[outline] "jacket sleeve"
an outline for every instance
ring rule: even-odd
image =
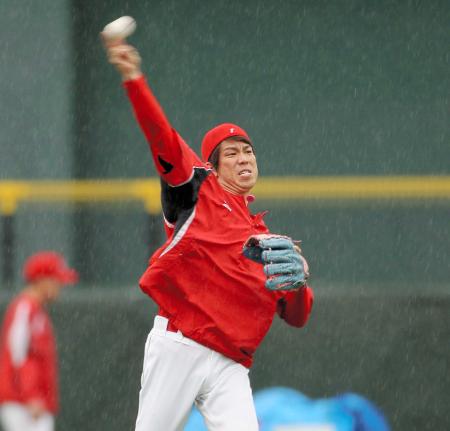
[[[282,298],[278,300],[277,308],[277,312],[280,317],[286,321],[289,325],[297,327],[303,327],[307,322],[312,309],[314,298],[312,289],[308,286],[305,286],[296,291],[287,292]]]
[[[147,84],[145,77],[142,77],[124,82],[124,86],[126,90],[134,111],[135,116],[149,144],[155,166],[162,179],[170,185],[175,187],[183,184],[187,182],[192,178],[194,165],[200,166],[201,162],[192,149],[186,144],[178,133],[172,128],[156,98]]]

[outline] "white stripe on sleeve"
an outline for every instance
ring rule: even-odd
[[[195,215],[195,208],[196,210],[195,206],[193,210],[189,217],[182,226],[166,249],[161,253],[159,257],[161,257],[171,250],[183,237],[189,227],[194,219]]]
[[[14,317],[8,335],[7,339],[13,365],[16,367],[20,367],[26,359],[29,347],[31,335],[29,321],[30,305],[26,303],[19,303],[15,311]]]

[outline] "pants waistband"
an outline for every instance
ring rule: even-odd
[[[164,331],[167,331],[169,324],[169,320],[165,317],[157,315],[156,317],[155,315],[153,329]]]
[[[200,346],[205,349],[205,347],[194,341],[184,336],[181,331],[178,330],[175,332],[168,329],[169,325],[169,320],[165,317],[157,315],[154,319],[153,329],[151,330],[151,334],[157,334],[163,336],[191,345]]]

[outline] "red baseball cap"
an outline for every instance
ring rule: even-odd
[[[213,128],[206,133],[204,137],[202,142],[201,149],[202,157],[204,162],[208,161],[211,154],[217,146],[223,141],[227,139],[232,137],[236,137],[241,138],[246,141],[250,144],[252,144],[250,139],[246,131],[240,127],[234,124],[230,123],[223,123]]]
[[[26,261],[23,268],[23,275],[26,282],[34,282],[42,278],[53,278],[64,284],[75,284],[78,280],[78,275],[77,271],[69,267],[61,254],[51,251],[41,251],[29,257]]]

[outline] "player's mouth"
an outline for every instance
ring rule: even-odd
[[[238,172],[239,177],[244,178],[250,178],[252,175],[252,171],[249,169],[244,169]]]

